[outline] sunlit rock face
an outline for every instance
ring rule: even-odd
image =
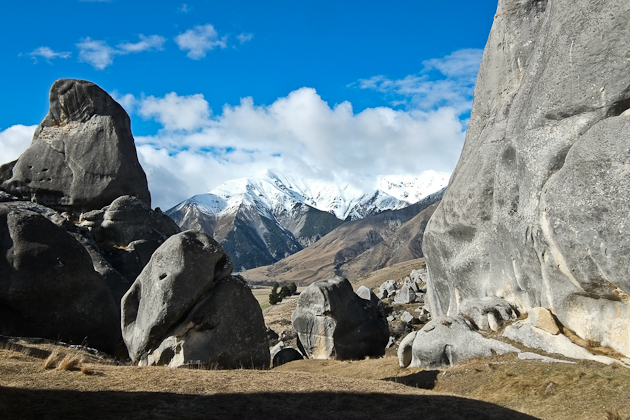
[[[549,308],[559,321],[585,339],[592,339],[630,356],[630,221],[630,36],[630,3],[610,0],[501,0],[482,60],[466,142],[444,198],[426,228],[423,247],[429,271],[428,296],[433,314],[457,314],[464,299],[498,295],[525,313],[533,307]]]

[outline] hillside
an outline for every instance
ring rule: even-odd
[[[394,264],[423,257],[421,248],[423,231],[427,221],[435,209],[441,195],[435,193],[418,203],[400,210],[388,211],[372,217],[345,223],[308,248],[299,252],[272,265],[245,271],[241,274],[251,283],[260,284],[286,283],[294,281],[300,285],[307,285],[317,280],[329,278],[335,275],[347,276],[351,281],[375,271]]]

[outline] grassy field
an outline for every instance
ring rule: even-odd
[[[308,360],[293,362],[269,371],[172,369],[163,367],[116,366],[111,360],[55,345],[33,345],[24,343],[20,346],[5,346],[0,351],[0,419],[233,419],[383,419],[532,419],[565,420],[588,419],[626,419],[630,413],[630,369],[615,365],[607,366],[592,362],[579,361],[574,365],[519,360],[514,354],[471,360],[441,371],[398,367],[395,356],[354,361]],[[63,365],[62,361],[68,353],[76,362]],[[52,363],[49,357],[51,353],[57,354]]]

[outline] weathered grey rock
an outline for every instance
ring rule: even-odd
[[[273,361],[274,356],[280,351],[286,347],[285,343],[283,341],[279,341],[278,343],[273,346],[270,350],[270,357]]]
[[[407,367],[411,364],[412,358],[412,346],[418,331],[413,331],[404,337],[401,341],[398,348],[397,353],[398,358],[400,367]]]
[[[536,353],[526,352],[522,352],[517,355],[520,360],[535,360],[540,361],[544,363],[554,363],[573,364],[577,364],[574,362],[564,360],[556,359],[545,356],[540,355]]]
[[[428,263],[430,304],[433,314],[455,314],[464,299],[499,295],[525,314],[533,307],[548,307],[563,325],[577,333],[581,338],[594,340],[630,356],[630,224],[626,223],[630,208],[630,172],[625,171],[629,156],[630,130],[630,74],[627,53],[630,49],[630,3],[611,0],[500,1],[481,64],[465,145],[443,200],[428,223],[422,247]]]
[[[89,230],[103,252],[105,257],[110,264],[129,281],[133,282],[148,262],[154,251],[169,237],[181,231],[173,220],[158,210],[154,211],[144,201],[132,196],[123,196],[116,199],[109,205],[100,210],[95,210],[81,214],[79,220],[79,226]]]
[[[165,338],[169,330],[179,324],[184,316],[205,296],[218,280],[228,276],[232,270],[231,262],[217,242],[205,234],[193,231],[186,231],[170,237],[152,256],[149,262],[122,299],[122,333],[131,358],[135,363],[145,355],[158,347]]]
[[[14,164],[3,165],[0,171],[0,188],[8,193],[24,200],[36,202],[58,210],[86,211],[101,208],[122,195],[133,195],[150,205],[150,197],[145,174],[138,161],[128,115],[106,92],[91,82],[61,78],[54,83],[50,91],[50,108],[48,114],[36,130],[31,145]]]
[[[617,360],[604,356],[593,355],[585,349],[571,342],[569,338],[561,334],[555,335],[533,326],[528,321],[518,321],[505,328],[503,336],[531,348],[541,350],[550,353],[557,353],[569,358],[591,360],[610,365]]]
[[[417,318],[416,318],[411,314],[407,311],[404,311],[400,318],[401,321],[409,323],[417,323]],[[416,322],[412,322],[415,320],[416,320]]]
[[[528,315],[528,320],[531,325],[546,331],[551,334],[556,335],[560,333],[560,330],[552,315],[550,311],[545,308],[537,307],[531,309]]]
[[[440,316],[426,324],[413,338],[413,342],[411,346],[411,362],[407,363],[409,358],[408,354],[409,340],[401,342],[399,349],[399,362],[400,366],[424,367],[432,369],[452,366],[462,361],[478,357],[488,357],[494,354],[504,354],[510,352],[521,352],[517,348],[499,341],[485,338],[480,334],[474,331],[466,319],[460,316],[453,317],[445,316]]]
[[[361,298],[368,301],[372,306],[377,307],[381,304],[381,301],[371,289],[365,286],[361,286],[356,292],[357,295]]]
[[[390,297],[394,295],[396,293],[397,289],[397,284],[395,280],[388,280],[379,286],[379,292],[383,293],[385,291],[388,293],[383,296],[386,297]]]
[[[274,346],[278,344],[279,344],[280,337],[275,331],[270,328],[267,327],[266,330],[267,339],[269,343],[269,345]]]
[[[404,284],[401,288],[396,294],[394,298],[394,302],[402,304],[406,304],[413,303],[416,299],[416,295],[410,285]]]
[[[295,360],[303,360],[304,358],[300,352],[295,349],[291,347],[288,347],[281,350],[274,355],[272,364],[273,368],[277,367]]]
[[[473,322],[478,329],[483,330],[491,329],[496,332],[502,326],[504,321],[510,321],[515,320],[517,316],[511,305],[501,298],[493,297],[485,297],[480,299],[474,298],[470,298],[463,301],[460,306],[460,314]]]
[[[361,359],[367,356],[379,356],[383,354],[389,337],[388,326],[386,321],[378,316],[376,308],[353,292],[352,286],[347,279],[338,277],[323,281],[318,281],[310,285],[301,293],[295,310],[292,315],[293,328],[298,333],[299,339],[308,357],[318,359]]]
[[[29,202],[0,203],[0,334],[7,335],[50,338],[73,343],[84,343],[109,353],[117,353],[122,343],[119,324],[119,313],[105,278],[95,268],[90,254],[80,242],[63,228],[50,221],[48,217],[61,221],[61,216],[54,217],[51,210]]]
[[[219,369],[256,368],[260,369],[269,367],[270,354],[262,312],[258,303],[243,278],[239,276],[222,277],[187,314],[170,328],[157,348],[142,356],[141,365],[166,365],[172,367],[190,365]],[[175,288],[173,295],[177,293]]]
[[[420,291],[420,289],[417,283],[409,278],[410,277],[406,277],[404,283],[406,285],[410,286],[414,293],[419,293]]]
[[[142,240],[160,244],[169,237],[181,231],[175,222],[160,211],[154,211],[144,202],[137,197],[129,196],[120,196],[109,205],[102,209],[102,218],[99,224],[99,211],[93,211],[83,215],[87,225],[100,245],[106,247],[125,247],[132,242]]]
[[[411,271],[410,276],[409,276],[412,281],[416,283],[426,283],[427,275],[427,270],[425,269],[415,269]]]
[[[392,347],[395,343],[395,338],[392,336],[390,336],[388,342],[386,346],[386,349]]]

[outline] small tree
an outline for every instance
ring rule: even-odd
[[[290,296],[294,295],[297,291],[297,287],[295,283],[296,282],[292,282],[292,283],[288,285],[288,288],[290,292],[289,296]]]
[[[272,289],[271,293],[269,295],[269,304],[274,305],[280,302],[281,302],[282,298],[278,292],[279,283],[275,282]]]
[[[283,299],[288,296],[291,296],[292,294],[288,286],[282,286],[279,294],[280,298]]]

